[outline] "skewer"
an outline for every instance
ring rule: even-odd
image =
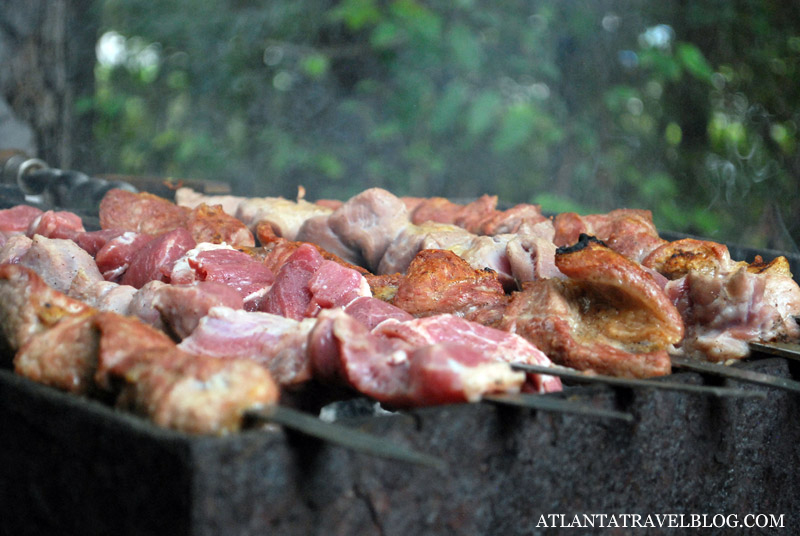
[[[537,410],[571,414],[600,418],[604,418],[620,420],[627,422],[634,422],[634,417],[630,413],[599,408],[562,399],[538,395],[514,394],[485,395],[482,400],[497,404],[528,408]]]
[[[538,365],[522,364],[515,364],[511,367],[524,371],[555,376],[580,382],[593,383],[600,383],[614,386],[636,388],[649,388],[678,391],[696,394],[710,395],[719,397],[766,398],[766,394],[760,391],[756,391],[715,386],[697,385],[666,381],[624,378],[597,374],[586,374],[563,367],[547,367]]]
[[[672,356],[672,365],[685,369],[706,374],[710,374],[754,384],[772,387],[788,391],[793,393],[800,394],[800,382],[772,375],[744,369],[736,367],[695,361],[680,357]]]
[[[749,347],[751,351],[755,351],[786,358],[800,361],[800,344],[796,343],[792,343],[772,342],[768,343],[756,342],[750,342]]]
[[[402,446],[391,440],[379,437],[351,427],[324,421],[312,415],[280,405],[274,405],[265,408],[248,410],[245,415],[249,419],[275,423],[309,436],[314,437],[359,452],[375,456],[429,467],[441,470],[446,469],[446,464],[442,459]]]

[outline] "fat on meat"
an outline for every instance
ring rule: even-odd
[[[221,283],[235,290],[241,297],[244,307],[249,310],[257,310],[269,290],[275,281],[275,275],[265,263],[244,252],[225,245],[200,243],[174,262],[170,276],[170,282],[177,284],[186,284],[198,281],[211,281]]]
[[[525,374],[514,371],[507,363],[492,360],[468,344],[447,342],[430,345],[415,345],[400,338],[383,336],[370,332],[366,326],[340,309],[331,309],[321,312],[309,337],[309,352],[314,376],[322,381],[347,386],[382,403],[395,407],[404,407],[476,401],[486,394],[502,392],[520,392],[525,380]]]
[[[373,334],[404,340],[415,346],[456,343],[465,345],[480,352],[485,359],[502,362],[533,364],[543,366],[552,366],[550,359],[539,349],[521,336],[473,322],[450,314],[441,314],[407,321],[387,320],[372,330]],[[560,391],[562,387],[560,379],[552,376],[534,374],[530,376],[531,383],[529,390],[540,393]]]
[[[740,263],[729,270],[689,270],[683,277],[668,282],[666,289],[682,316],[686,327],[686,335],[679,345],[679,349],[688,355],[714,361],[725,361],[731,359],[740,359],[749,355],[748,341],[766,342],[796,340],[800,337],[800,327],[795,319],[800,313],[800,288],[793,279],[786,258],[780,257],[768,264],[756,262],[752,265]]]
[[[293,201],[282,198],[270,197],[263,198],[252,198],[242,201],[237,207],[235,215],[238,219],[245,223],[254,234],[259,224],[264,224],[269,226],[276,236],[292,241],[296,240],[299,231],[305,221],[315,216],[331,214],[331,209],[303,200]]]
[[[95,254],[95,261],[104,278],[108,281],[119,282],[129,267],[131,262],[140,250],[153,239],[151,235],[129,231],[111,231],[120,233],[115,236],[109,238]]]
[[[316,323],[315,319],[296,320],[268,313],[238,310],[222,306],[217,306],[210,309],[206,315],[200,319],[196,328],[178,346],[187,352],[229,359],[240,358],[253,360],[265,366],[280,386],[292,386],[301,384],[311,379],[312,373],[307,351],[308,335]]]
[[[390,319],[401,321],[413,320],[414,316],[401,308],[391,304],[381,299],[371,296],[361,296],[351,301],[343,310],[348,314],[371,330],[385,320]]]

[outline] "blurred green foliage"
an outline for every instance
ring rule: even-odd
[[[492,192],[508,203],[539,202],[549,211],[599,212],[624,206],[652,209],[658,227],[761,246],[787,248],[800,237],[797,132],[800,97],[795,81],[800,60],[800,8],[789,2],[719,0],[697,3],[576,0],[500,1],[345,0],[338,2],[303,0],[271,2],[188,0],[102,0],[104,55],[96,70],[96,94],[80,108],[94,113],[94,143],[108,171],[224,180],[241,194],[294,196],[301,184],[312,198],[345,198],[371,186],[384,187],[399,195],[469,197]]]

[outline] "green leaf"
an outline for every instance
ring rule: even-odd
[[[499,130],[495,136],[492,146],[495,151],[500,152],[508,152],[516,148],[526,142],[530,137],[534,129],[534,125],[536,118],[536,114],[532,107],[525,103],[520,103],[512,106],[507,109],[505,113]]]
[[[319,54],[311,54],[304,57],[301,63],[301,68],[310,78],[317,79],[323,78],[328,71],[329,65],[328,59],[325,55]]]
[[[431,130],[435,133],[441,133],[451,128],[456,124],[459,114],[467,100],[468,96],[468,87],[463,83],[459,81],[454,81],[448,85],[443,94],[435,106],[430,121]]]
[[[474,32],[464,24],[456,23],[449,32],[447,37],[450,48],[452,49],[455,61],[459,66],[468,71],[473,71],[477,70],[481,67],[483,56],[483,50]]]
[[[714,73],[713,69],[704,56],[701,50],[696,46],[690,43],[678,43],[676,50],[676,54],[679,60],[689,73],[695,77],[702,80],[709,80]]]
[[[479,136],[488,130],[496,120],[501,103],[501,97],[495,92],[490,90],[486,90],[479,95],[471,105],[468,113],[467,122],[467,130],[470,135],[475,137]]]

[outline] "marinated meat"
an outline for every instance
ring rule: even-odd
[[[156,348],[142,353],[141,358],[128,366],[122,377],[124,381],[116,406],[144,415],[160,426],[176,429],[187,433],[222,435],[241,429],[244,412],[277,403],[279,396],[279,389],[266,369],[253,361],[240,359],[234,360],[199,356],[183,352],[175,348]]]
[[[181,340],[193,333],[203,318],[207,316],[213,307],[222,306],[234,309],[244,309],[244,304],[241,294],[235,289],[225,284],[207,280],[184,285],[171,284],[162,286],[154,292],[153,306],[161,315],[161,319],[165,327],[177,340]]]
[[[389,246],[397,236],[410,222],[408,213],[402,201],[384,189],[371,188],[351,198],[329,216],[329,225],[345,246],[359,252],[366,262],[366,268],[375,271]]]
[[[618,209],[605,214],[595,214],[582,217],[574,213],[561,213],[554,218],[555,234],[554,242],[558,246],[568,246],[577,242],[581,233],[594,236],[605,243],[612,249],[632,260],[640,262],[651,252],[667,242],[660,238],[653,222],[651,212],[647,210],[631,209]]]
[[[167,200],[149,193],[134,193],[119,189],[113,189],[106,193],[100,203],[99,212],[100,225],[102,229],[119,229],[157,236],[185,226],[187,221],[190,210],[184,207],[180,207]]]
[[[32,269],[16,264],[1,264],[0,269],[0,333],[2,337],[0,345],[4,351],[2,355],[13,355],[34,336],[45,331],[53,326],[62,318],[86,312],[90,307],[82,302],[71,298],[49,287]]]
[[[235,246],[246,246],[251,247],[255,245],[255,239],[253,234],[244,223],[224,211],[221,205],[208,205],[202,203],[189,212],[185,226],[196,242],[223,243]]]
[[[129,231],[113,231],[121,234],[108,239],[102,247],[96,252],[95,259],[98,268],[107,281],[119,282],[129,267],[132,260],[141,249],[153,239],[151,235]]]
[[[307,350],[308,335],[316,322],[314,319],[294,320],[282,316],[259,312],[250,312],[223,307],[213,307],[199,322],[195,330],[179,344],[179,348],[194,354],[200,354],[229,359],[238,358],[254,360],[268,368],[276,381],[283,386],[295,385],[311,380],[311,370]]]
[[[559,250],[556,256],[556,265],[569,279],[546,279],[527,284],[523,290],[513,295],[500,324],[500,328],[525,337],[557,363],[579,369],[620,376],[643,377],[662,375],[671,372],[667,348],[681,340],[684,330],[681,317],[654,277],[636,263],[609,249],[597,241],[584,236],[577,247]]]
[[[168,281],[172,268],[173,263],[196,245],[191,235],[185,228],[180,227],[163,234],[146,243],[140,250],[133,255],[130,261],[130,265],[121,278],[120,283],[140,288],[149,281],[155,280]]]
[[[414,258],[405,276],[401,278],[395,295],[391,300],[392,304],[416,316],[427,316],[442,313],[451,313],[468,318],[483,310],[504,307],[507,301],[507,297],[496,273],[490,270],[475,270],[464,260],[452,252],[445,250],[423,250]]]
[[[18,258],[18,263],[35,271],[44,281],[48,285],[54,289],[66,293],[72,288],[80,294],[83,286],[89,286],[104,280],[93,258],[73,241],[68,239],[47,238],[40,235],[34,235],[30,247]],[[80,280],[82,284],[77,288],[73,285],[74,281],[80,273]]]
[[[326,381],[348,386],[363,394],[390,406],[403,407],[471,401],[476,401],[486,394],[502,392],[519,392],[525,380],[525,375],[512,370],[508,364],[492,360],[467,344],[451,343],[417,346],[399,338],[382,336],[370,332],[366,326],[338,308],[321,312],[310,336],[309,351],[315,377]]]
[[[48,238],[69,239],[73,239],[78,235],[85,232],[82,220],[77,214],[65,211],[56,211],[48,210],[35,218],[31,223],[26,233],[30,238],[37,234]]]
[[[80,394],[88,394],[93,390],[100,334],[92,320],[94,312],[88,310],[82,313],[66,316],[44,331],[34,336],[20,348],[14,357],[14,366],[15,372],[37,382],[65,391]]]

